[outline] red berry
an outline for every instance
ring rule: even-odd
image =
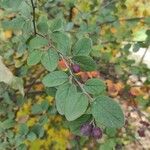
[[[93,125],[88,123],[84,124],[83,124],[80,129],[81,134],[85,136],[90,136],[92,131]]]
[[[73,72],[76,73],[80,72],[80,66],[76,64],[73,64],[72,67]]]
[[[95,127],[92,129],[92,134],[90,135],[96,139],[98,139],[102,138],[102,131],[99,127]]]

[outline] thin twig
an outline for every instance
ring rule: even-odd
[[[119,0],[113,0],[107,3],[107,4],[102,6],[101,9],[103,9],[114,3],[118,1]]]
[[[71,68],[66,61],[62,55],[61,54],[62,59],[63,59],[65,64],[69,70],[70,74],[73,78],[75,81],[79,86],[85,95],[87,95],[87,96],[90,100],[91,103],[93,100],[93,99],[86,91],[83,86],[78,80],[73,73]]]
[[[33,16],[32,20],[34,31],[35,36],[37,34],[36,27],[35,14],[35,6],[33,0],[31,0],[32,10],[32,18]]]
[[[104,25],[113,23],[117,21],[128,21],[141,20],[145,18],[148,18],[146,17],[134,17],[132,18],[118,18],[114,20],[110,21],[102,22],[103,23],[99,23],[96,25],[103,26]]]
[[[141,65],[144,59],[144,57],[145,57],[147,52],[149,48],[146,48],[144,53],[142,57],[141,58],[140,63],[139,61],[139,65]]]

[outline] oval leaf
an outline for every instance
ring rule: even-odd
[[[90,52],[92,48],[92,42],[90,38],[81,38],[83,39],[79,39],[75,44],[73,48],[73,55],[89,55]]]
[[[31,66],[34,65],[38,64],[39,63],[41,59],[42,53],[40,50],[33,50],[30,54],[29,52],[29,56],[27,60],[27,64]]]
[[[52,32],[59,31],[61,30],[63,26],[63,22],[62,19],[58,18],[52,20],[50,25],[50,29]]]
[[[68,81],[68,75],[65,73],[61,71],[57,71],[50,73],[45,76],[42,81],[43,83],[46,87],[54,87],[62,84]]]
[[[120,104],[118,104],[112,99],[106,96],[100,96],[96,98],[92,105],[92,113],[96,121],[107,127],[118,128],[122,127],[124,124],[124,116],[122,110],[119,105]]]
[[[58,63],[59,57],[56,51],[52,50],[47,50],[49,51],[45,52],[44,53],[41,60],[42,65],[49,71],[54,71],[56,68]]]
[[[87,92],[91,94],[96,95],[100,94],[105,91],[106,87],[103,81],[99,79],[91,79],[87,80],[84,86],[84,88]]]
[[[62,116],[64,113],[65,106],[66,102],[66,98],[67,100],[71,95],[72,93],[76,93],[77,91],[75,86],[71,84],[67,84],[69,83],[65,84],[59,87],[56,93],[55,100],[56,98],[56,106],[58,111]]]
[[[44,38],[39,36],[40,37],[37,36],[33,38],[32,38],[29,43],[29,47],[31,50],[40,48],[47,45],[48,44],[48,40]]]
[[[76,92],[72,93],[72,95],[66,99],[65,108],[65,116],[68,121],[72,121],[78,118],[82,115],[83,115],[86,110],[88,106],[88,99],[84,94],[74,93]]]
[[[82,70],[87,71],[92,71],[96,70],[96,63],[95,62],[91,57],[87,56],[74,56],[73,58],[74,62],[80,66]]]
[[[54,43],[55,41],[58,50],[65,55],[68,53],[69,53],[70,49],[70,39],[67,34],[66,34],[62,32],[54,32],[54,34],[53,32],[51,36],[53,41]]]

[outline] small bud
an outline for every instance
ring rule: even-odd
[[[88,123],[84,124],[83,124],[80,129],[81,134],[85,136],[90,136],[92,131],[93,125]]]
[[[102,138],[102,130],[98,127],[94,127],[92,130],[92,137],[96,138],[94,139],[98,139]]]
[[[80,72],[80,66],[76,64],[73,64],[72,67],[73,72],[76,73]]]

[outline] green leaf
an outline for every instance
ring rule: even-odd
[[[23,17],[17,17],[11,20],[6,20],[2,21],[2,27],[7,30],[9,29],[12,30],[16,30],[17,31],[22,29],[24,24],[25,24],[25,21]]]
[[[24,90],[23,79],[22,79],[18,77],[14,76],[11,83],[11,87],[16,90],[19,90],[22,95],[24,96]]]
[[[49,104],[48,100],[45,100],[41,102],[41,107],[44,112],[48,110]]]
[[[115,128],[106,128],[106,134],[110,137],[115,137],[117,133],[117,129]]]
[[[46,22],[41,22],[37,25],[39,26],[37,27],[40,32],[45,34],[46,33],[48,32],[48,26]]]
[[[58,18],[54,19],[53,19],[50,25],[50,29],[52,32],[56,31],[60,31],[62,29],[63,25],[62,19]]]
[[[2,0],[1,4],[4,8],[8,8],[14,10],[14,11],[18,10],[19,7],[23,1],[19,0],[12,0],[14,1],[10,0]]]
[[[47,19],[45,16],[41,16],[39,20],[39,22],[37,26],[37,28],[39,31],[40,32],[46,34],[47,34],[48,30],[48,26]]]
[[[37,36],[33,38],[29,41],[29,47],[31,50],[40,48],[45,46],[48,45],[48,40],[40,36]]]
[[[92,42],[90,38],[81,38],[83,39],[79,39],[75,44],[73,48],[73,55],[89,55],[89,54],[92,49]]]
[[[96,63],[95,62],[91,57],[87,56],[74,56],[73,58],[74,62],[80,66],[82,70],[87,71],[91,71],[96,70],[97,66],[96,68]]]
[[[26,135],[28,133],[29,129],[27,125],[25,124],[21,124],[19,128],[19,134],[22,135]]]
[[[33,125],[30,131],[34,133],[35,135],[36,133],[36,136],[40,138],[41,136],[42,138],[44,134],[44,130],[42,126],[38,124],[34,125]]]
[[[105,96],[100,96],[96,98],[92,105],[92,113],[96,121],[107,127],[114,128],[119,128],[123,126],[124,124],[124,116],[122,110],[119,105],[119,104],[114,101],[114,100],[109,97]]]
[[[51,96],[54,97],[55,97],[57,89],[54,87],[49,87],[48,89],[48,86],[45,90],[46,94]]]
[[[32,113],[32,114],[36,114],[44,112],[43,111],[43,110],[40,104],[34,104],[32,107],[32,111],[31,109]]]
[[[1,126],[3,129],[7,129],[11,128],[15,125],[15,121],[11,119],[6,119],[8,120],[3,121]]]
[[[65,55],[66,55],[70,52],[71,42],[70,44],[70,39],[67,34],[66,34],[62,32],[54,32],[54,34],[53,32],[51,36],[54,43],[56,43],[57,49],[62,53]]]
[[[135,45],[134,43],[133,52],[137,52],[141,47],[140,43],[136,43]]]
[[[73,96],[70,94],[74,93],[78,92],[77,91],[75,86],[71,84],[67,84],[69,83],[65,84],[64,84],[60,86],[59,87],[56,93],[55,100],[56,98],[56,107],[58,111],[61,115],[63,115],[65,110],[66,100],[71,96]]]
[[[106,87],[106,86],[102,80],[98,79],[91,79],[87,80],[84,86],[84,89],[89,93],[94,95],[98,95],[105,91]]]
[[[66,99],[65,108],[65,116],[68,121],[72,121],[78,118],[85,113],[86,110],[88,106],[88,100],[87,96],[84,96],[86,95],[79,93],[75,93],[75,92],[71,94],[71,96]]]
[[[30,132],[27,136],[27,139],[31,141],[34,141],[37,137],[35,133],[34,132]]]
[[[38,50],[33,50],[30,54],[29,52],[29,56],[27,60],[27,64],[30,66],[38,64],[40,62],[42,55],[42,51]]]
[[[42,65],[49,71],[53,71],[57,68],[58,60],[59,62],[59,57],[56,51],[49,49],[48,51],[44,52],[43,57],[42,55],[41,61]]]
[[[48,87],[54,87],[62,84],[68,81],[68,76],[65,72],[61,71],[55,71],[53,72],[48,74],[44,77],[42,81],[45,86]]]
[[[27,150],[27,145],[26,144],[22,144],[18,146],[17,149],[18,150]]]
[[[114,139],[109,139],[107,140],[106,141],[106,142],[100,145],[100,146],[99,150],[111,150],[115,149],[116,144],[116,140]]]
[[[81,136],[80,130],[81,126],[82,125],[86,123],[91,121],[92,117],[90,114],[85,114],[83,115],[77,119],[68,123],[70,129],[72,133],[77,134],[75,135],[80,135]]]

